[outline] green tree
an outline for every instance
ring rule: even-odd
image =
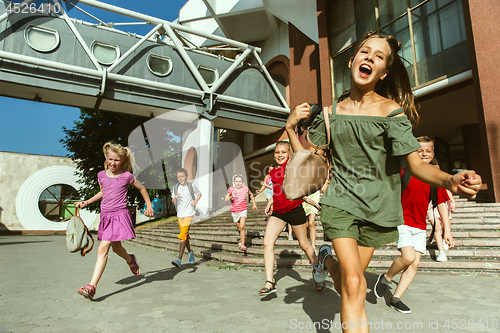
[[[75,121],[75,126],[71,128],[62,127],[66,136],[61,141],[69,152],[68,156],[76,163],[77,169],[76,173],[82,186],[79,193],[82,198],[90,198],[100,191],[97,179],[97,174],[104,169],[105,158],[102,151],[104,143],[110,141],[126,146],[130,146],[128,140],[130,134],[149,119],[150,118],[112,112],[86,110],[82,109],[79,120]],[[151,166],[143,174],[148,173],[150,178],[156,178],[158,186],[153,190],[148,190],[150,197],[158,196],[166,196],[170,193],[165,180],[165,175],[161,167],[161,161],[151,161],[147,163]],[[172,160],[171,155],[178,156],[177,150],[179,143],[171,138],[175,138],[170,129],[164,128],[164,133],[154,133],[154,135],[162,135],[166,137],[166,143],[164,155]],[[136,202],[142,207],[144,201],[138,190],[131,186],[128,192],[128,203],[132,204]],[[147,158],[147,150],[131,148],[136,159],[143,160]],[[100,203],[92,203],[88,208],[93,211],[100,211]],[[165,172],[173,172],[176,166],[169,166]]]

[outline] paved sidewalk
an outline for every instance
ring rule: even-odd
[[[89,282],[95,262],[97,247],[85,257],[67,252],[64,235],[44,236],[0,236],[0,332],[223,332],[315,332],[339,332],[339,297],[333,289],[331,278],[327,279],[327,288],[321,292],[315,292],[310,270],[277,269],[278,291],[276,295],[261,298],[257,292],[264,285],[265,276],[262,268],[241,268],[214,261],[197,260],[194,265],[187,264],[187,254],[180,270],[169,264],[175,258],[173,253],[124,244],[128,251],[135,254],[141,267],[141,276],[132,276],[125,262],[115,254],[111,253],[94,301],[88,301],[77,293],[77,289]],[[412,285],[404,296],[404,301],[412,310],[411,314],[400,314],[386,305],[390,298],[377,299],[371,290],[378,274],[374,272],[367,272],[368,290],[366,307],[373,332],[500,332],[500,277],[496,275],[470,274],[472,275],[418,273]]]

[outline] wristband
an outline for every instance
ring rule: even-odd
[[[80,202],[83,204],[83,207],[86,207],[87,203],[84,201]]]

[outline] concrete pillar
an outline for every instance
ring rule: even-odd
[[[500,115],[498,111],[500,107],[500,96],[498,86],[498,79],[500,75],[500,66],[498,66],[498,55],[500,51],[500,2],[496,0],[463,0],[465,21],[467,30],[474,86],[476,97],[483,152],[486,161],[487,173],[481,175],[484,182],[488,184],[489,200],[493,202],[500,202]]]

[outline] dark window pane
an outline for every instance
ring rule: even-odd
[[[377,28],[375,14],[375,9],[373,0],[355,0],[355,7],[356,29],[356,35],[358,40],[364,37],[366,32],[371,30],[376,32]]]
[[[470,67],[470,62],[468,50],[463,11],[462,2],[457,0],[441,0],[429,2],[412,12],[413,28],[414,34],[417,69],[419,77],[419,85],[440,77],[455,71],[462,70]]]
[[[407,12],[407,4],[405,0],[400,0],[396,1],[392,0],[378,0],[380,21],[380,26],[384,26],[398,17],[403,14]]]
[[[333,59],[333,74],[334,96],[334,100],[336,100],[341,96],[343,92],[350,89],[350,70],[348,67],[349,60],[352,55],[353,48],[351,48],[340,54]]]
[[[47,219],[54,222],[61,222],[66,220],[74,214],[75,210],[74,202],[80,200],[78,193],[73,187],[65,184],[59,184],[57,185],[52,185],[42,192],[39,198],[39,209],[43,216]]]
[[[405,66],[410,77],[411,82],[412,86],[415,86],[415,78],[412,65],[413,63],[413,59],[411,43],[409,28],[408,20],[406,16],[385,27],[382,31],[383,33],[392,35],[396,37],[401,44],[401,50],[398,52],[399,56],[403,58],[403,62]]]

